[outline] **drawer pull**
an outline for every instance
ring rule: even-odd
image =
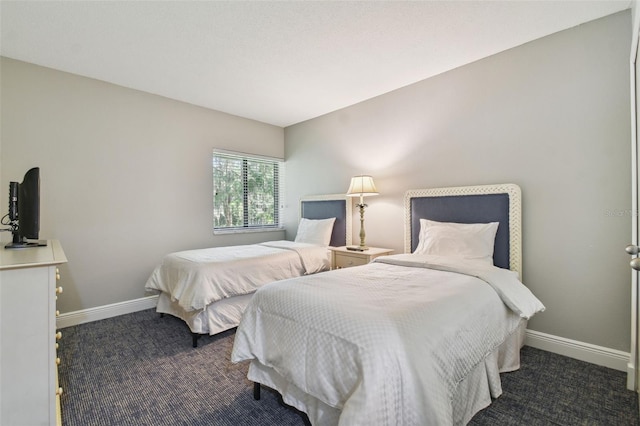
[[[56,394],[57,396],[61,396],[63,392],[63,391],[62,387],[58,387],[57,391],[56,389]]]
[[[58,286],[60,287],[56,287],[56,292],[57,294],[61,294],[63,293],[63,289],[62,286]]]
[[[57,318],[60,314],[60,311],[58,310],[56,310],[55,315]]]
[[[56,365],[60,366],[59,365],[61,364],[61,360],[58,356],[55,360]]]
[[[56,340],[60,340],[62,338],[62,334],[59,330],[55,335]]]

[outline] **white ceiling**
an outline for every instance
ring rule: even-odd
[[[459,1],[378,2],[308,1],[229,1],[2,1],[0,5],[0,55],[105,81],[232,114],[284,127],[348,106],[558,31],[629,8],[633,0]]]

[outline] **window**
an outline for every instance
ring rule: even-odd
[[[214,232],[282,229],[281,214],[281,209],[283,173],[283,160],[250,155],[219,150],[214,150],[213,157],[213,196]]]

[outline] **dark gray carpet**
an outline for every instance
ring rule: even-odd
[[[63,329],[63,337],[59,352],[62,362],[59,371],[60,384],[64,389],[62,400],[63,423],[67,426],[112,425],[234,425],[302,425],[306,422],[302,415],[279,404],[276,393],[263,391],[261,401],[253,401],[251,384],[246,378],[247,364],[234,365],[229,361],[234,335],[233,331],[201,338],[197,349],[192,348],[190,334],[183,322],[169,316],[161,318],[152,309],[140,312]],[[626,390],[626,378],[624,373],[527,347],[522,351],[522,367],[519,371],[502,375],[504,394],[489,407],[475,416],[470,425],[640,425],[636,393]]]

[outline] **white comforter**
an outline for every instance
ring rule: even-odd
[[[177,301],[180,307],[186,311],[200,310],[214,302],[228,297],[252,293],[261,286],[270,282],[318,272],[328,269],[330,261],[328,248],[319,246],[282,240],[250,245],[219,247],[178,252],[167,255],[155,269],[145,284],[146,291],[159,291],[169,294],[173,301]]]
[[[276,372],[301,391],[340,411],[339,425],[452,425],[455,417],[451,401],[457,385],[479,363],[514,331],[522,317],[528,317],[545,308],[510,272],[474,264],[458,265],[454,262],[429,256],[397,255],[382,258],[377,262],[365,266],[338,270],[267,285],[257,291],[246,310],[236,334],[231,361],[254,360]],[[313,424],[323,423],[322,419],[310,417]],[[507,305],[512,305],[519,313],[513,312]]]

